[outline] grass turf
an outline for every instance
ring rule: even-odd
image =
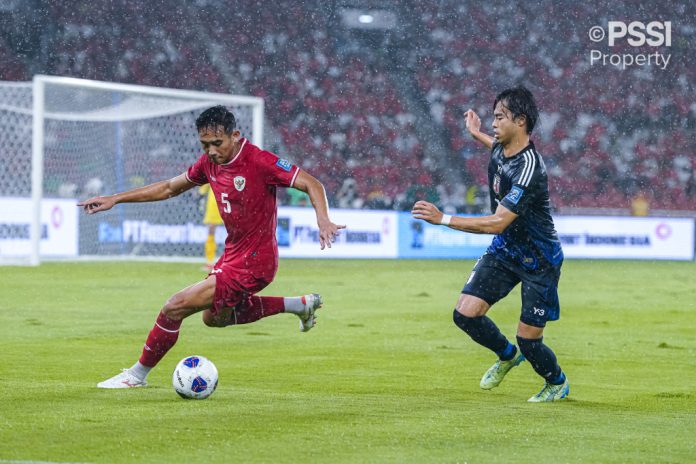
[[[548,325],[545,336],[571,381],[570,400],[553,404],[530,404],[525,401],[543,385],[526,362],[511,372],[499,389],[480,391],[478,381],[495,357],[462,334],[451,322],[451,310],[474,262],[466,261],[283,260],[276,280],[263,294],[294,295],[319,291],[326,299],[316,329],[301,335],[295,316],[279,315],[250,325],[216,329],[205,327],[197,315],[185,320],[179,342],[149,377],[150,388],[121,391],[98,390],[94,385],[135,361],[160,306],[169,295],[202,277],[197,265],[140,263],[47,263],[38,268],[0,267],[0,348],[5,361],[0,364],[0,460],[110,462],[323,462],[688,462],[696,455],[696,297],[696,263],[607,261],[566,261],[561,282],[561,321]],[[190,353],[211,357],[220,371],[220,387],[211,398],[204,401],[182,401],[171,388],[171,373],[177,361]],[[513,337],[520,306],[518,289],[488,313],[509,337]]]

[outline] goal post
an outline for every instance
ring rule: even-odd
[[[38,264],[46,258],[129,258],[168,259],[179,258],[202,259],[207,226],[202,225],[201,195],[194,189],[164,203],[121,204],[106,212],[88,216],[78,212],[77,201],[99,194],[110,194],[180,175],[201,153],[195,130],[195,118],[206,108],[221,103],[235,114],[238,130],[254,144],[262,146],[264,103],[261,98],[95,81],[63,77],[36,75],[31,84],[0,82],[0,208],[10,212],[0,219],[0,264]],[[219,240],[224,240],[224,231],[218,229]]]

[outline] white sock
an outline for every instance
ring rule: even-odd
[[[309,302],[305,295],[300,297],[284,297],[285,312],[296,314],[300,314],[304,313]]]
[[[129,369],[130,373],[139,379],[139,380],[144,381],[152,368],[147,366],[143,365],[138,361]]]

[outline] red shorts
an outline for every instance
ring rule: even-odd
[[[255,272],[252,270],[241,269],[223,264],[220,260],[209,274],[216,276],[216,283],[212,306],[210,309],[211,313],[216,314],[223,308],[235,307],[241,303],[247,305],[251,296],[259,292],[271,283],[275,274],[275,270],[271,273],[267,272]]]

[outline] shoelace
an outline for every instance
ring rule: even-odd
[[[537,397],[541,397],[545,394],[544,393],[551,389],[552,385],[547,382],[546,382],[544,386],[540,392],[535,396]]]
[[[495,362],[494,369],[489,372],[487,372],[486,378],[492,378],[495,373],[496,372],[500,370],[501,366],[501,361],[499,360]]]

